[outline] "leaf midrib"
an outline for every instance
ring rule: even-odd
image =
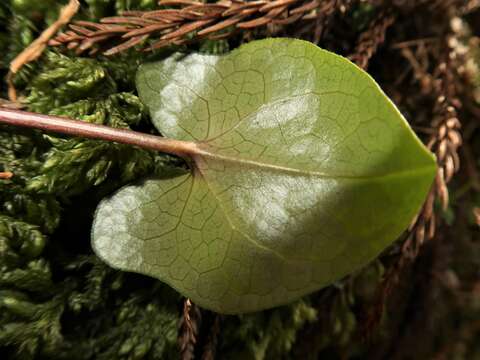
[[[388,173],[367,175],[330,174],[325,172],[298,169],[293,167],[276,165],[259,161],[222,155],[211,151],[200,143],[195,143],[195,149],[191,154],[193,161],[197,162],[196,157],[200,157],[216,161],[220,161],[240,165],[238,166],[252,167],[279,172],[288,173],[294,175],[314,177],[325,179],[367,180],[377,180],[388,179],[394,177],[407,177],[421,174],[436,170],[435,161],[430,165],[425,165],[415,168]]]
[[[302,176],[315,176],[330,179],[335,178],[353,180],[377,180],[382,179],[387,181],[393,178],[404,177],[417,176],[421,174],[436,170],[435,164],[432,166],[425,166],[419,167],[413,170],[407,170],[389,173],[390,174],[363,176],[340,176],[311,171],[305,171],[293,168],[286,167],[238,158],[230,157],[221,155],[202,149],[201,143],[191,143],[195,145],[195,150],[190,153],[191,158],[195,163],[193,173],[193,177],[201,177],[217,202],[229,225],[233,231],[236,231],[244,237],[250,243],[257,247],[273,254],[283,261],[290,262],[283,254],[265,245],[258,242],[236,226],[226,211],[221,200],[212,187],[208,178],[204,172],[209,170],[199,166],[200,161],[197,157],[229,162],[250,166],[265,168],[291,173]]]

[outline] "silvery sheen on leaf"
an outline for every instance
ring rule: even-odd
[[[289,39],[267,39],[249,43],[223,56],[176,54],[161,62],[146,64],[138,70],[137,85],[140,97],[149,109],[156,128],[166,137],[195,142],[198,150],[192,155],[189,173],[165,179],[151,179],[125,187],[101,202],[96,213],[92,234],[93,247],[98,256],[115,268],[153,276],[169,284],[198,305],[222,313],[242,313],[265,309],[288,303],[334,282],[366,265],[399,236],[419,210],[437,171],[434,157],[421,143],[397,109],[370,76],[346,59],[304,41]]]

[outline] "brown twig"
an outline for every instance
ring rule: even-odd
[[[191,303],[190,299],[185,299],[184,304],[183,311],[183,315],[180,324],[180,329],[179,338],[178,338],[181,356],[181,360],[193,360],[195,353],[195,346],[197,342],[197,338],[200,326],[201,318],[201,313],[199,308],[195,305]]]
[[[477,165],[477,160],[474,155],[472,150],[470,144],[466,143],[462,146],[462,150],[461,152],[465,170],[468,180],[469,187],[471,187],[475,192],[480,192],[480,176]]]
[[[0,98],[0,108],[4,108],[16,110],[20,110],[20,109],[24,108],[24,106],[21,102],[17,101],[13,101]]]
[[[395,22],[395,16],[389,11],[381,11],[376,18],[372,21],[367,30],[364,31],[360,36],[353,54],[349,58],[361,68],[366,69],[370,59],[375,53],[380,45],[384,43],[387,29]]]
[[[69,31],[60,34],[48,44],[52,46],[64,45],[80,54],[88,50],[92,54],[96,53],[100,48],[107,48],[104,55],[112,55],[123,51],[136,45],[144,43],[148,40],[153,40],[144,50],[149,51],[174,44],[178,45],[185,44],[193,39],[216,39],[225,38],[240,30],[250,30],[271,25],[279,25],[283,26],[300,21],[312,23],[315,27],[315,22],[331,14],[339,1],[333,0],[327,2],[319,0],[274,0],[270,1],[262,0],[253,1],[233,0],[222,0],[212,4],[194,1],[164,0],[158,4],[169,8],[152,11],[130,11],[124,12],[119,16],[102,19],[100,23],[78,21],[71,25]],[[117,45],[112,47],[113,41],[117,41]]]
[[[461,15],[466,15],[475,11],[479,9],[480,7],[480,0],[469,0],[461,7],[460,12]]]
[[[204,349],[202,356],[202,360],[214,360],[215,358],[218,342],[218,337],[220,333],[221,321],[222,317],[218,314],[215,314],[213,323],[210,329],[210,332],[206,343]]]
[[[460,132],[461,125],[457,115],[457,108],[461,105],[456,97],[455,76],[455,63],[458,55],[448,46],[444,52],[443,60],[435,69],[432,78],[437,80],[432,86],[432,90],[436,99],[431,126],[434,131],[430,137],[427,146],[437,156],[438,171],[433,185],[421,210],[410,225],[407,238],[402,246],[400,255],[396,261],[388,270],[378,288],[375,304],[370,310],[365,326],[365,333],[371,334],[380,322],[385,304],[390,294],[398,282],[400,275],[408,264],[412,264],[417,257],[425,241],[433,239],[437,224],[436,216],[434,210],[434,202],[438,199],[443,209],[446,210],[449,202],[448,183],[459,169],[460,165],[458,151],[462,143],[462,138]]]
[[[427,147],[437,155],[438,170],[434,184],[420,213],[410,227],[410,235],[404,244],[402,250],[408,257],[415,258],[424,241],[432,239],[435,234],[435,222],[434,203],[437,198],[443,209],[447,209],[449,201],[449,196],[447,185],[460,167],[458,151],[462,143],[462,138],[460,132],[461,125],[457,115],[457,109],[460,105],[456,96],[454,66],[454,61],[457,55],[452,51],[448,51],[445,56],[444,61],[438,65],[433,75],[433,79],[439,79],[434,85],[433,89],[436,95],[436,100],[432,127],[435,131],[428,141]]]
[[[475,221],[475,222],[479,227],[480,225],[480,208],[478,207],[474,207],[472,211]]]
[[[0,179],[4,180],[8,180],[12,178],[15,175],[11,172],[8,171],[4,172],[0,172]]]
[[[318,44],[324,33],[329,29],[332,24],[332,19],[334,14],[339,11],[346,10],[346,8],[341,0],[327,0],[322,2],[317,10],[314,18],[310,21],[305,21],[294,31],[295,37],[303,37],[312,34],[312,36],[308,36],[313,43]]]
[[[9,100],[16,101],[17,97],[15,88],[13,84],[13,77],[24,65],[35,60],[41,56],[49,41],[58,31],[61,27],[68,23],[77,12],[80,6],[78,0],[70,0],[66,6],[62,8],[58,19],[54,23],[41,33],[41,35],[19,54],[10,64],[9,73],[7,77]]]

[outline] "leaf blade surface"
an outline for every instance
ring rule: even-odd
[[[160,63],[143,65],[136,80],[140,96],[150,110],[154,124],[167,137],[197,142],[197,150],[192,156],[192,173],[178,178],[163,180],[149,180],[143,184],[125,188],[99,206],[93,230],[93,245],[98,255],[113,266],[154,276],[165,281],[200,305],[224,313],[238,313],[259,310],[286,303],[335,281],[363,266],[400,235],[419,208],[428,191],[436,169],[434,158],[423,146],[395,107],[368,75],[347,60],[303,41],[287,39],[270,39],[250,43],[223,57],[196,55],[175,55]]]

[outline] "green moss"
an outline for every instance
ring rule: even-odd
[[[117,272],[109,268],[92,255],[89,246],[89,225],[96,203],[103,197],[126,183],[182,165],[179,160],[149,151],[106,142],[61,137],[7,127],[0,127],[0,169],[11,171],[16,175],[10,180],[1,182],[0,193],[0,351],[9,358],[28,359],[40,358],[57,359],[166,359],[178,357],[177,334],[179,295],[160,282]],[[124,55],[113,59],[81,59],[48,52],[41,60],[23,70],[17,79],[17,85],[31,111],[67,116],[100,124],[152,132],[144,107],[135,95],[133,81],[140,56]],[[15,35],[8,45],[9,60],[28,44],[36,34],[34,24],[23,15],[24,9],[33,4],[15,3],[9,27],[1,32],[5,36]],[[39,23],[48,24],[46,10],[40,6],[34,9],[45,16]]]

